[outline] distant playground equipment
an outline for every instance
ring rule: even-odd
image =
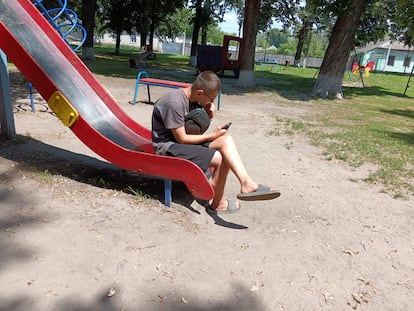
[[[358,80],[361,80],[362,86],[363,87],[365,87],[364,78],[369,76],[370,72],[374,70],[375,68],[375,64],[377,64],[373,61],[369,61],[365,66],[360,65],[360,62],[355,51],[355,55],[347,66],[346,71],[348,74],[350,80],[353,81],[353,74],[358,76]]]
[[[34,5],[36,6],[43,15],[51,24],[70,47],[75,51],[79,50],[82,46],[86,39],[87,34],[85,28],[78,23],[79,19],[75,11],[67,7],[67,0],[56,0],[56,7],[49,9],[45,7],[42,0],[33,0]]]
[[[134,106],[137,102],[137,98],[139,90],[139,85],[146,85],[147,87],[148,103],[152,103],[151,102],[150,86],[164,87],[171,88],[185,88],[190,86],[191,84],[187,83],[174,81],[170,80],[150,78],[148,72],[146,71],[140,71],[137,75],[135,88],[134,95],[132,103]]]
[[[134,58],[130,58],[129,60],[130,68],[135,68],[146,67],[147,65],[147,60],[156,58],[156,55],[153,50],[152,45],[145,45],[147,46],[143,47],[143,51],[141,54]]]
[[[375,62],[371,61],[370,61],[364,66],[359,65],[359,63],[355,62],[352,65],[351,69],[352,73],[357,74],[361,74],[365,76],[366,77],[368,77],[371,71],[373,71],[375,67]]]
[[[89,148],[104,159],[123,169],[143,175],[164,179],[164,199],[167,206],[171,205],[171,188],[173,180],[182,181],[194,197],[204,200],[213,199],[214,191],[204,172],[196,165],[188,160],[155,154],[152,146],[151,131],[128,116],[74,52],[39,11],[30,0],[0,1],[0,47],[20,71],[33,85],[47,102],[58,118]],[[2,101],[0,97],[0,109],[11,111],[11,100]],[[0,68],[1,74],[5,68]],[[0,79],[4,80],[2,73]],[[3,81],[0,84],[3,89]]]
[[[224,36],[223,41],[223,46],[203,45],[198,45],[197,52],[197,70],[201,72],[209,70],[219,74],[224,75],[225,70],[231,70],[236,77],[239,77],[240,71],[241,56],[240,51],[243,43],[243,39],[238,37],[232,36]]]
[[[87,33],[84,27],[78,23],[79,19],[75,11],[67,7],[67,0],[61,1],[62,0],[57,0],[54,8],[49,9],[43,4],[43,0],[33,0],[34,5],[37,7],[42,14],[57,31],[69,46],[75,51],[79,50],[82,46],[86,39]],[[30,97],[31,111],[33,112],[35,111],[33,95],[33,89],[32,84],[28,81],[29,97]]]
[[[147,87],[148,103],[152,103],[151,102],[150,86],[162,87],[171,88],[186,88],[192,85],[189,83],[175,81],[162,79],[150,78],[148,71],[140,71],[137,75],[134,94],[132,104],[136,106],[139,89],[139,85],[146,85]],[[217,98],[217,109],[220,110],[221,91],[219,92]]]

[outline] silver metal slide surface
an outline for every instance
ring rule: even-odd
[[[104,136],[113,142],[127,149],[135,150],[138,142],[143,139],[120,121],[108,107],[93,88],[89,85],[72,64],[60,51],[55,44],[24,9],[20,5],[18,1],[0,0],[0,20],[38,64],[46,74],[54,83],[58,89],[70,102],[84,119],[94,128]],[[40,81],[30,81],[36,86]],[[77,57],[75,53],[73,57]]]

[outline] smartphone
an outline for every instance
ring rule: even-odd
[[[226,130],[230,127],[232,123],[230,122],[229,122],[223,126],[222,129],[226,129]]]

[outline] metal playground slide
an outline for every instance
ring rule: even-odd
[[[78,138],[93,151],[108,161],[119,167],[145,175],[158,177],[166,180],[166,185],[172,180],[178,180],[184,182],[189,190],[196,198],[205,199],[211,199],[214,193],[204,173],[194,164],[186,160],[156,155],[153,151],[150,130],[137,123],[126,114],[78,57],[32,3],[30,0],[0,0],[0,48],[39,92],[62,122],[71,129]],[[166,186],[166,205],[169,205],[170,188]]]

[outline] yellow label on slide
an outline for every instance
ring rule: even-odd
[[[52,110],[62,122],[65,126],[70,127],[75,123],[79,116],[79,114],[69,101],[65,98],[61,92],[55,91],[51,96],[48,101],[49,106]]]

